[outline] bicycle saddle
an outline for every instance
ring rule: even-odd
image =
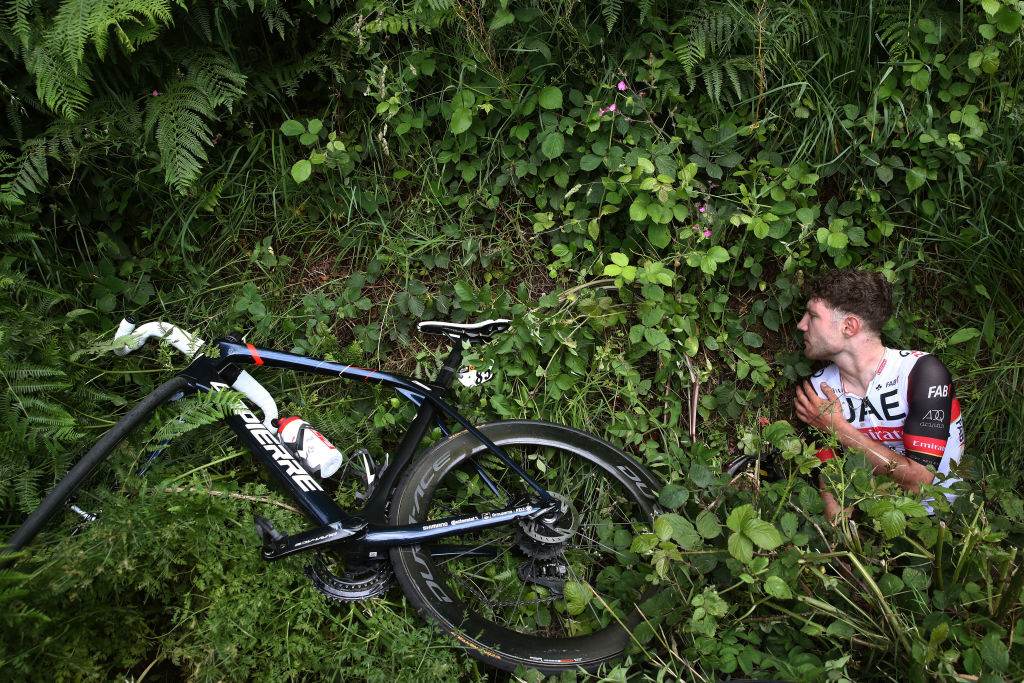
[[[491,319],[475,323],[457,323],[438,321],[421,321],[417,326],[420,331],[425,333],[443,335],[461,341],[465,340],[471,343],[486,343],[494,336],[508,329],[511,321],[507,319]]]

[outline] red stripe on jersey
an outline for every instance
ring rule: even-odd
[[[875,441],[902,441],[904,438],[904,430],[902,426],[894,426],[890,427],[880,426],[875,426],[871,427],[866,427],[858,428],[859,431]]]
[[[951,414],[951,422],[954,421],[960,417],[960,407],[958,399],[955,396],[952,401]]]
[[[904,441],[905,448],[915,452],[938,457],[941,457],[944,453],[947,441],[946,440],[914,435],[906,435]]]

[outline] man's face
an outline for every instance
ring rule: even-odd
[[[834,315],[834,310],[824,301],[820,299],[812,299],[808,301],[807,308],[797,327],[804,335],[804,352],[806,357],[812,360],[830,360],[844,348],[845,341],[842,331],[842,317]]]

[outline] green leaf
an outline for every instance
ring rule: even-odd
[[[567,612],[571,615],[579,615],[585,610],[590,601],[593,594],[592,588],[586,583],[575,581],[567,581],[563,588],[563,595],[566,605]]]
[[[766,593],[778,599],[791,599],[793,595],[789,587],[783,579],[777,576],[769,576],[764,583],[764,588]]]
[[[671,241],[671,233],[667,225],[659,224],[655,224],[648,227],[648,238],[653,246],[660,249],[667,247]]]
[[[1000,10],[1002,6],[999,0],[981,0],[981,4],[985,12],[990,15],[994,15]]]
[[[996,671],[1001,673],[1006,671],[1009,664],[1009,652],[1006,646],[995,632],[991,632],[979,643],[979,648],[982,659],[987,665]]]
[[[883,164],[876,167],[875,171],[877,176],[883,183],[888,184],[893,179],[893,169],[887,165]]]
[[[749,563],[753,557],[753,543],[741,533],[732,533],[728,540],[728,550],[733,557],[745,563]]]
[[[580,169],[584,171],[591,171],[595,169],[602,163],[602,158],[592,154],[584,154],[580,160]]]
[[[307,125],[307,128],[309,133],[314,135],[318,135],[323,128],[322,120],[317,119],[310,119]]]
[[[562,108],[563,96],[561,91],[558,87],[552,86],[547,86],[541,90],[538,98],[538,102],[541,107],[551,110]]]
[[[1004,33],[1009,34],[1016,33],[1021,26],[1022,22],[1022,15],[1015,10],[1004,6],[995,15],[992,22],[998,29]]]
[[[318,140],[318,136],[312,134],[307,132],[303,132],[299,137],[299,142],[304,145],[308,146],[314,144]]]
[[[830,232],[827,239],[827,246],[834,249],[843,249],[848,245],[849,239],[845,233],[839,232]]]
[[[721,527],[715,514],[707,510],[703,510],[696,518],[696,528],[699,534],[706,539],[713,539],[720,535],[721,531]]]
[[[611,261],[616,265],[623,268],[629,264],[629,258],[625,254],[618,252],[614,252],[610,254]]]
[[[921,69],[912,75],[910,81],[912,87],[921,92],[923,92],[927,90],[929,86],[931,78],[931,72],[927,69]]]
[[[647,217],[647,206],[648,200],[645,194],[639,194],[631,204],[629,210],[629,215],[631,220],[638,222],[645,220]]]
[[[925,182],[927,178],[927,171],[919,167],[915,167],[908,170],[906,176],[906,186],[908,190],[912,192],[921,187]]]
[[[743,525],[743,534],[747,536],[751,541],[759,547],[765,550],[773,550],[782,544],[783,540],[779,531],[769,522],[759,519],[750,519]]]
[[[682,486],[677,484],[668,484],[661,490],[658,500],[659,504],[671,510],[676,510],[685,503],[689,496],[689,490]]]
[[[464,107],[457,107],[453,110],[450,125],[450,129],[452,133],[458,135],[468,130],[471,126],[473,121],[471,111]]]
[[[677,514],[669,513],[660,516],[655,520],[654,531],[661,540],[673,539],[683,550],[690,550],[702,544],[702,539],[693,526],[689,521]]]
[[[948,345],[955,345],[963,343],[980,336],[980,331],[972,327],[966,327],[968,328],[963,328],[953,333],[948,342]]]
[[[312,171],[312,163],[307,159],[303,159],[296,162],[291,169],[291,175],[295,182],[300,183],[304,182],[309,179]]]
[[[717,263],[723,263],[729,260],[729,255],[728,251],[719,245],[715,245],[708,250],[708,257]]]
[[[562,134],[556,131],[551,131],[545,137],[541,146],[541,150],[545,157],[549,159],[560,157],[564,150],[564,138]]]
[[[515,18],[514,14],[507,9],[503,8],[499,8],[489,25],[489,29],[493,31],[508,25],[514,22]]]
[[[756,512],[751,504],[745,504],[732,510],[728,516],[726,523],[729,528],[736,532],[742,532],[746,523],[756,517]]]
[[[643,554],[648,553],[656,547],[659,541],[659,537],[655,534],[647,533],[643,533],[635,536],[630,547],[631,552]]]
[[[296,120],[288,119],[281,125],[280,129],[283,134],[287,136],[292,137],[300,135],[306,131],[306,128],[303,124]]]

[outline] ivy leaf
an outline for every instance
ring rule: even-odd
[[[281,126],[280,129],[283,134],[289,137],[299,136],[306,131],[306,127],[297,120],[289,119],[284,122]]]
[[[783,579],[777,576],[769,576],[764,583],[765,592],[774,597],[780,599],[791,599],[793,595],[789,587]]]
[[[585,583],[576,581],[567,581],[563,588],[563,595],[566,605],[567,612],[571,615],[579,615],[585,610],[591,599],[593,591],[589,585]]]
[[[538,102],[542,108],[551,110],[561,108],[563,101],[563,96],[561,91],[558,87],[552,86],[548,86],[542,89],[538,97]]]
[[[544,139],[541,146],[541,151],[547,159],[554,159],[560,156],[564,150],[564,138],[562,134],[556,131],[552,131],[547,134]]]
[[[293,165],[291,169],[291,175],[295,182],[300,183],[304,182],[309,179],[312,171],[312,163],[307,159],[303,159],[296,162]]]
[[[453,110],[450,125],[450,129],[452,133],[458,135],[468,130],[472,124],[472,114],[470,110],[464,107],[457,107]]]

